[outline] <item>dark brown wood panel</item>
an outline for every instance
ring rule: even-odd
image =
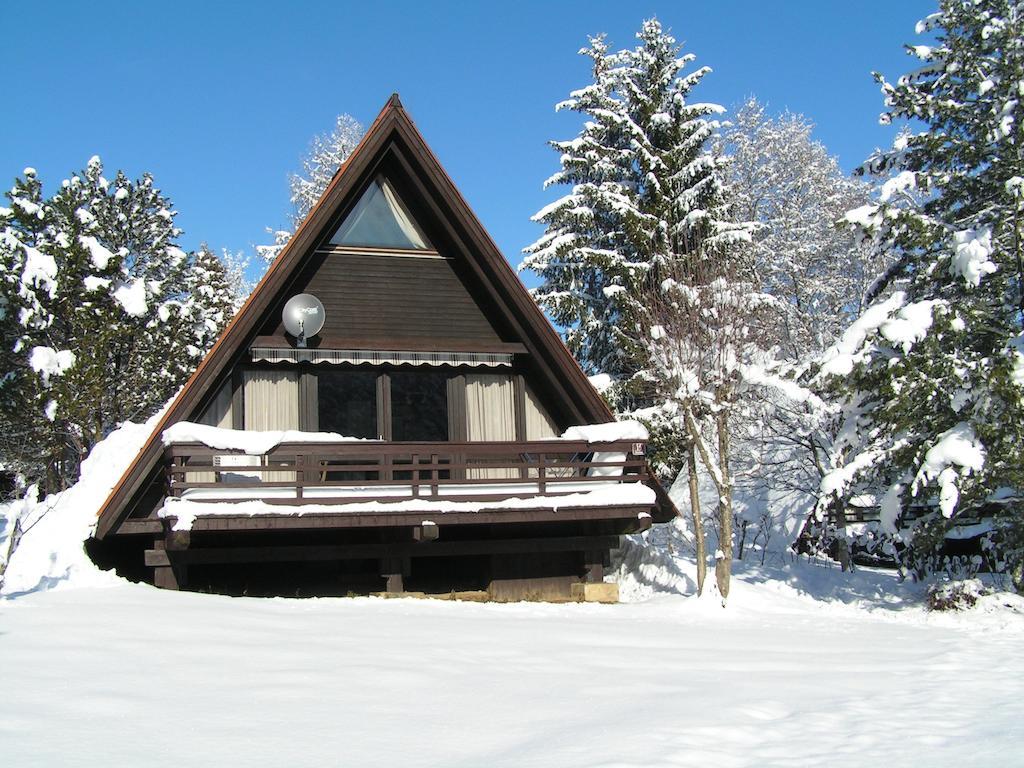
[[[497,343],[502,341],[483,311],[464,284],[451,260],[440,258],[422,258],[372,254],[327,253],[318,255],[316,269],[296,283],[291,293],[309,292],[317,296],[326,308],[326,322],[320,336],[333,339],[406,337],[416,339],[443,337]],[[264,327],[263,333],[283,340],[284,332],[279,317],[271,316]]]
[[[561,523],[578,521],[621,520],[624,534],[646,529],[650,524],[650,506],[620,506],[616,507],[571,507],[554,510],[550,508],[532,509],[504,509],[467,512],[448,512],[433,516],[422,511],[401,513],[322,514],[233,516],[222,515],[197,518],[191,528],[194,533],[220,531],[251,531],[341,529],[402,527],[421,525],[423,519],[431,519],[443,525],[479,525],[521,523]]]
[[[173,562],[193,564],[212,563],[330,561],[351,558],[371,558],[386,554],[392,557],[444,557],[503,553],[556,552],[606,550],[619,546],[619,536],[576,536],[566,537],[456,541],[411,542],[366,544],[297,546],[215,547],[178,551],[154,548],[145,552],[145,563],[149,566],[168,566]]]

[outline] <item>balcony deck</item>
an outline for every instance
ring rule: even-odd
[[[643,518],[652,506],[645,458],[646,442],[631,439],[601,442],[557,439],[538,441],[484,442],[284,442],[257,456],[189,441],[166,446],[167,502],[159,515],[173,525],[186,516],[192,530],[335,528],[404,526],[418,524],[426,513],[443,514],[445,524]]]

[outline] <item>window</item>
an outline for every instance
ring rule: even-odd
[[[372,439],[379,437],[377,406],[377,374],[373,372],[343,371],[317,371],[317,403],[319,432],[335,432],[345,436]]]
[[[380,369],[316,366],[311,375],[315,379],[309,401],[316,415],[310,414],[309,428],[338,433],[349,437],[411,442],[441,442],[453,440],[490,441],[515,441],[522,428],[525,439],[541,439],[557,435],[558,430],[532,392],[522,388],[517,396],[514,377],[507,374],[458,373],[449,368]],[[517,427],[517,414],[524,410],[524,425]]]
[[[449,377],[447,373],[434,371],[411,371],[390,373],[391,439],[397,441],[445,441],[449,439],[447,382]]]
[[[373,180],[356,205],[330,240],[330,244],[344,246],[360,246],[409,250],[425,250],[431,247],[400,201],[391,185],[383,177],[379,176]]]

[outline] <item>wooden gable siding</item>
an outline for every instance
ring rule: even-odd
[[[291,295],[307,292],[317,296],[325,306],[326,322],[320,336],[333,344],[346,339],[400,338],[437,339],[441,350],[445,338],[500,343],[502,339],[466,286],[452,261],[444,258],[334,252],[316,254],[314,262],[291,288]],[[270,336],[285,343],[284,331],[279,314],[270,314],[261,330],[261,336]]]

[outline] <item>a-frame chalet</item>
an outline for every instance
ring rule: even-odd
[[[646,468],[644,434],[613,423],[613,416],[432,154],[395,95],[178,396],[100,511],[93,551],[96,559],[159,586],[257,594],[344,594],[348,592],[471,589],[568,596],[572,582],[599,579],[619,536],[671,517],[675,510]],[[299,329],[282,321],[285,304],[297,296]]]

